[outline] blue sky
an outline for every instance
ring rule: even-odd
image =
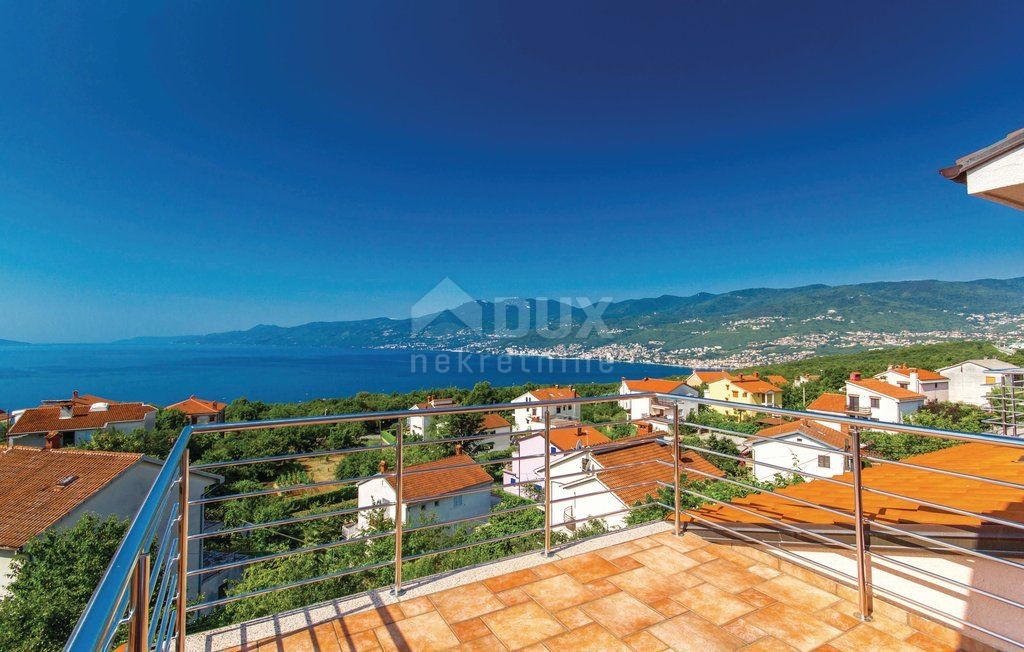
[[[1024,7],[1017,3],[618,3],[277,3],[178,3],[0,6],[0,294],[0,338],[45,342],[102,341],[137,335],[200,333],[255,325],[409,314],[410,305],[446,276],[476,296],[631,297],[770,286],[927,278],[962,279],[1024,275],[1024,217],[1011,210],[969,197],[935,170],[1021,126],[1024,102]]]

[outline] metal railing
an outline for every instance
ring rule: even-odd
[[[519,443],[541,436],[544,451],[528,455],[519,448],[509,456],[444,467],[448,470],[478,466],[521,471],[526,461],[539,473],[525,484],[543,483],[538,500],[503,509],[420,523],[410,518],[411,505],[501,491],[522,493],[521,478],[434,495],[407,497],[408,481],[433,470],[406,465],[406,452],[425,445],[474,443],[494,439],[495,433],[481,433],[429,439],[410,436],[404,424],[407,418],[522,410],[523,404],[463,406],[194,426],[184,428],[67,643],[67,650],[105,650],[125,639],[129,650],[183,650],[187,619],[241,600],[362,573],[392,569],[391,591],[401,596],[406,580],[402,569],[413,561],[524,537],[536,537],[534,551],[547,555],[581,524],[612,519],[621,527],[632,511],[660,506],[671,519],[677,536],[692,522],[707,530],[784,555],[810,543],[854,556],[855,570],[851,575],[805,557],[800,562],[856,588],[861,618],[870,620],[875,593],[899,598],[925,613],[936,614],[935,609],[872,582],[871,570],[879,564],[925,575],[1022,610],[1024,605],[1009,597],[948,578],[881,553],[877,541],[887,537],[945,553],[987,560],[1021,571],[1024,565],[995,552],[978,550],[930,533],[880,522],[867,516],[863,499],[868,493],[1023,531],[1024,523],[864,485],[861,468],[871,463],[935,473],[939,479],[954,477],[1024,491],[1024,484],[873,456],[861,446],[861,430],[870,429],[1024,448],[1023,440],[993,435],[965,433],[688,396],[686,401],[715,408],[831,422],[849,428],[850,445],[843,451],[814,442],[785,441],[787,446],[843,456],[852,471],[846,479],[756,460],[753,465],[829,485],[839,485],[851,491],[849,510],[779,492],[786,501],[826,513],[850,526],[823,528],[790,522],[700,491],[693,479],[707,479],[755,492],[774,492],[742,475],[722,477],[691,466],[682,455],[681,429],[764,442],[775,438],[702,424],[681,413],[674,396],[648,393],[530,402],[529,409],[543,409],[542,429],[499,433]],[[642,460],[611,467],[582,465],[579,471],[553,472],[553,467],[579,453],[609,452],[651,440],[637,437],[552,452],[552,412],[554,406],[595,404],[639,398],[672,401],[670,431],[659,434],[661,446],[671,449],[671,459]],[[190,464],[188,446],[202,436],[244,436],[247,431],[370,422],[395,422],[395,442],[334,449],[284,453],[264,457]],[[394,452],[395,469],[371,475],[324,480],[218,495],[189,495],[190,474],[253,465],[287,463],[327,456],[343,456],[365,451]],[[196,517],[190,532],[190,511],[233,501],[358,485],[384,477],[393,487],[394,499],[203,531]],[[394,560],[373,561],[279,584],[200,600],[203,577],[268,562],[391,538],[394,542]],[[348,536],[208,565],[189,566],[189,552],[197,552],[210,540],[328,519],[357,518],[370,510],[394,510],[391,529],[364,528]],[[543,525],[433,550],[409,552],[406,537],[424,530],[472,525],[500,515],[537,509],[543,513]],[[555,497],[553,489],[606,472],[652,464],[671,469],[671,479],[649,479],[617,488],[600,481],[580,494]],[[682,508],[684,495],[708,505],[721,505],[771,525],[778,536],[775,542],[757,536],[743,523],[711,519],[699,510]],[[637,488],[651,489],[643,503],[587,514],[576,505],[576,500]],[[751,460],[687,440],[686,448],[713,462],[725,460],[748,464]],[[1017,646],[1022,644],[989,628],[942,613],[943,617]],[[658,497],[660,488],[670,489],[671,504]],[[628,419],[587,425],[602,427],[628,423]]]

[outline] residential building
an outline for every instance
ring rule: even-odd
[[[423,436],[429,427],[434,422],[435,417],[430,415],[408,417],[407,422],[409,433],[418,436]],[[453,398],[436,398],[431,395],[427,401],[415,404],[408,409],[413,410],[418,410],[425,409],[457,406],[458,404]]]
[[[756,372],[750,375],[742,374],[732,377],[724,377],[709,384],[705,392],[705,397],[719,400],[754,405],[759,405],[767,408],[781,406],[782,398],[782,389],[762,378]],[[748,410],[711,406],[718,412],[732,416],[741,416],[750,414]]]
[[[826,392],[806,405],[805,411],[837,416],[848,416],[847,411],[846,402],[847,398],[845,394],[831,393]],[[815,423],[829,428],[834,430],[841,431],[844,427],[832,421],[814,419]]]
[[[926,397],[926,402],[940,402],[949,400],[949,379],[938,372],[925,369],[908,367],[904,365],[895,366],[890,364],[886,371],[874,376],[874,378],[905,389],[922,394]]]
[[[925,395],[873,378],[863,378],[859,372],[852,372],[846,384],[846,410],[848,415],[878,421],[902,423],[905,417],[920,409],[926,401]]]
[[[686,383],[692,387],[697,388],[703,385],[708,385],[724,378],[731,378],[732,374],[727,371],[695,370],[687,379]]]
[[[483,415],[481,423],[481,433],[495,435],[495,436],[481,441],[489,444],[490,442],[492,450],[503,450],[512,447],[512,427],[510,422],[498,413],[488,413]]]
[[[698,396],[699,392],[685,382],[676,380],[645,378],[638,380],[621,379],[619,395],[655,392],[666,396],[621,399],[618,404],[629,413],[629,419],[635,421],[644,420],[649,422],[654,429],[663,432],[672,432],[674,408],[678,406],[681,420],[697,410],[697,403],[686,399]]]
[[[767,381],[781,388],[789,384],[789,381],[784,377],[780,375],[769,374],[764,377]]]
[[[1020,210],[1024,210],[1024,128],[1011,132],[1003,139],[989,146],[960,158],[954,165],[939,171],[943,176],[958,183],[966,185],[968,194],[973,195]]]
[[[226,403],[210,400],[200,399],[193,395],[186,400],[167,406],[166,410],[176,410],[186,415],[191,425],[199,425],[219,423],[224,423],[225,417]]]
[[[513,461],[508,464],[503,475],[503,484],[506,491],[524,497],[532,497],[538,490],[543,493],[545,441],[544,431],[521,437],[513,454]],[[552,428],[550,432],[550,454],[552,462],[573,451],[586,447],[594,446],[611,442],[607,436],[592,426],[576,425],[562,428]]]
[[[135,453],[119,453],[56,448],[45,449],[15,445],[0,452],[0,492],[6,508],[0,510],[0,596],[9,582],[9,569],[15,554],[32,538],[52,528],[64,529],[72,527],[87,513],[122,518],[133,518],[162,467],[162,461]],[[199,498],[208,488],[222,480],[219,476],[194,470],[190,476],[190,498]],[[203,521],[203,505],[189,507],[189,533],[200,532]],[[194,545],[189,548],[188,567],[198,568],[202,560],[202,546]],[[198,578],[192,578],[188,587],[190,599],[199,594]]]
[[[601,520],[611,529],[625,526],[631,508],[640,503],[649,502],[648,497],[656,499],[662,486],[673,483],[672,445],[655,438],[635,437],[628,440],[618,440],[592,450],[572,453],[562,456],[551,464],[552,525],[571,531],[591,520]],[[688,467],[701,473],[691,472],[690,481],[724,476],[722,471],[694,452],[683,450],[680,457],[681,467]]]
[[[820,380],[821,376],[812,374],[800,374],[793,382],[794,387],[798,387],[807,383],[816,381]]]
[[[572,386],[562,387],[556,385],[553,387],[536,389],[525,393],[513,399],[511,403],[522,403],[526,404],[542,401],[554,401],[578,398],[578,394]],[[520,431],[540,429],[544,427],[544,408],[526,405],[524,407],[514,409],[515,430]],[[578,421],[580,417],[580,404],[568,404],[551,406],[548,409],[553,420],[558,419],[564,421]]]
[[[1013,369],[1014,365],[997,359],[989,358],[968,360],[937,370],[945,377],[949,379],[948,400],[970,404],[981,407],[989,406],[989,393],[1001,384],[1004,373]]]
[[[475,518],[486,520],[491,504],[491,494],[487,489],[494,484],[494,479],[457,444],[455,455],[429,462],[405,467],[403,471],[403,522],[409,525],[436,523]],[[395,505],[397,498],[394,472],[389,472],[383,459],[380,464],[379,475],[358,484],[358,507],[367,507],[380,503],[386,515],[393,520],[396,514]],[[369,527],[371,510],[359,512],[358,523],[361,530]]]
[[[42,406],[21,411],[8,432],[8,442],[29,446],[44,447],[48,437],[59,436],[61,446],[77,445],[90,440],[96,431],[109,428],[124,432],[129,432],[140,429],[151,430],[155,427],[156,407],[139,402],[121,403],[90,395],[81,395],[76,391],[69,400],[44,401]]]
[[[785,472],[773,467],[779,467],[823,477],[832,477],[848,471],[848,458],[843,454],[849,448],[849,438],[837,430],[826,427],[813,420],[803,419],[759,430],[757,436],[771,439],[749,438],[741,450],[751,458],[753,474],[758,481],[772,480],[776,475],[785,475]],[[807,446],[816,446],[817,450]]]

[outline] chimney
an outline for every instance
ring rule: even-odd
[[[459,456],[463,454],[463,447],[461,443],[457,443],[455,447],[455,456]]]
[[[558,389],[560,386],[559,384],[555,384],[554,387],[554,389]]]
[[[643,380],[645,381],[649,381],[650,379],[650,377],[649,376],[645,376]]]
[[[387,464],[386,460],[382,459],[379,462],[379,473],[382,474],[386,473],[387,469]]]
[[[759,373],[760,372],[756,371],[752,374],[755,379],[759,378]]]
[[[59,432],[55,431],[51,431],[46,435],[45,440],[44,449],[49,450],[62,448],[62,438]]]
[[[852,381],[859,381],[862,379],[862,375],[860,371],[855,371],[850,373],[849,380]]]
[[[887,371],[891,371],[894,369],[894,365],[890,363],[887,368]]]
[[[74,390],[73,393],[72,397],[73,399],[77,399],[79,397],[79,393],[78,390]]]
[[[59,419],[70,419],[73,415],[73,405],[61,405],[60,408]]]

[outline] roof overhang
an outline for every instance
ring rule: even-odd
[[[940,170],[940,174],[950,180],[966,185],[969,195],[975,195],[1020,210],[1024,210],[1024,128],[1011,133],[1005,138],[985,148],[958,159],[954,165]]]

